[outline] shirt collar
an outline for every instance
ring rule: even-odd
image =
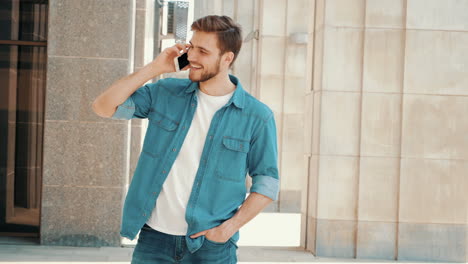
[[[230,105],[232,102],[237,107],[241,109],[244,107],[245,96],[245,92],[238,78],[230,74],[229,75],[230,80],[237,86],[234,92],[234,93],[226,105]],[[193,82],[186,88],[185,93],[190,93],[195,91],[199,87],[199,83],[197,82]]]

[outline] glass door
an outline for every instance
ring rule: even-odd
[[[40,209],[42,178],[42,155],[46,74],[47,46],[48,0],[1,0],[0,6],[0,170],[0,236],[38,236],[40,219]]]

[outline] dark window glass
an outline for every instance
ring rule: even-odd
[[[39,231],[42,176],[42,153],[45,93],[46,81],[48,1],[40,0],[0,0],[0,187],[0,233],[21,234],[28,233],[32,236],[37,236]]]

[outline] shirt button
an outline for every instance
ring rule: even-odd
[[[210,137],[208,138],[212,139],[214,137],[210,135]]]
[[[194,104],[192,102],[191,106],[194,107]]]
[[[162,173],[166,173],[165,169],[164,171],[163,169]]]

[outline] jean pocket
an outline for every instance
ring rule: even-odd
[[[223,242],[225,243],[221,242],[218,242],[207,239],[205,235],[205,241],[209,243],[210,244],[212,244],[218,246],[223,246],[227,244],[228,242],[229,244],[229,241]]]
[[[238,249],[238,246],[236,242],[231,238],[227,241],[230,243],[237,249]]]

